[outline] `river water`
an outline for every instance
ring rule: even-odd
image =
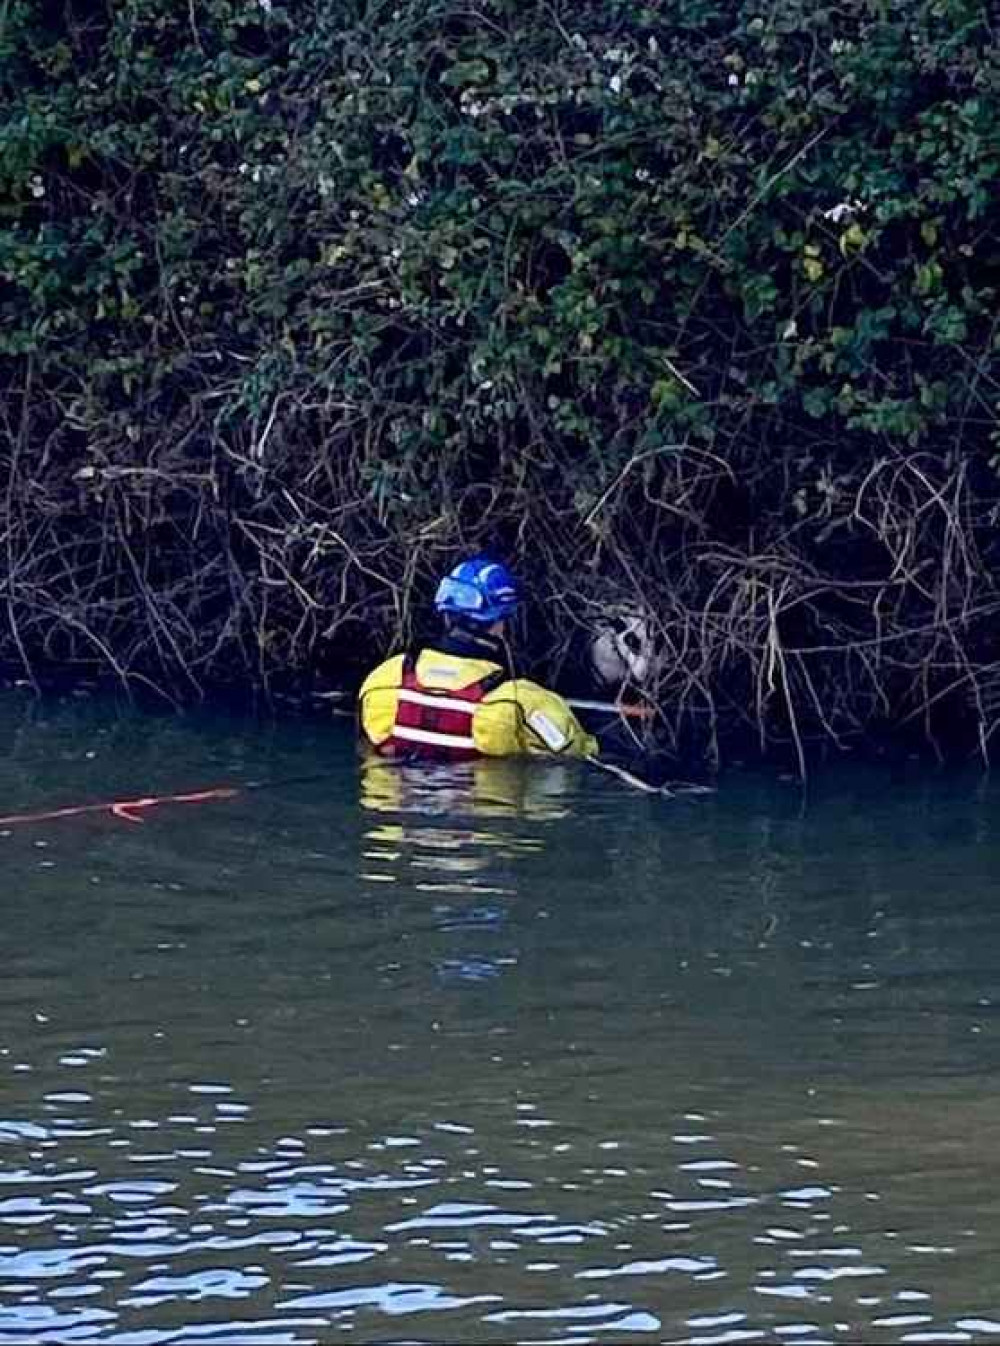
[[[187,1343],[1000,1342],[1000,903],[1000,788],[977,777],[857,768],[826,772],[804,799],[793,783],[735,773],[712,799],[652,800],[586,768],[494,765],[443,772],[360,770],[348,730],[332,725],[255,725],[229,718],[124,716],[101,704],[35,706],[10,695],[0,706],[0,813],[212,784],[324,774],[327,779],[148,812],[144,824],[96,814],[0,831],[4,972],[0,987],[0,1342]]]

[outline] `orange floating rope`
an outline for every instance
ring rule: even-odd
[[[23,824],[39,823],[92,814],[108,814],[118,819],[134,823],[143,823],[143,818],[135,815],[165,804],[197,804],[206,802],[233,799],[249,787],[223,786],[192,792],[152,796],[63,807],[58,809],[17,814],[0,817],[0,828]]]
[[[242,793],[240,787],[216,787],[200,791],[142,798],[136,800],[115,802],[109,810],[116,817],[135,823],[143,823],[143,819],[132,814],[163,804],[192,804],[231,799]]]
[[[321,773],[261,781],[251,781],[238,785],[225,785],[184,792],[67,806],[56,809],[27,812],[0,817],[0,829],[16,825],[39,823],[96,814],[107,814],[115,818],[132,823],[142,823],[144,819],[136,815],[160,806],[170,804],[194,804],[229,800],[253,791],[266,790],[327,781],[331,779],[331,773]]]

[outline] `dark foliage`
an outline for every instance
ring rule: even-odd
[[[9,1],[0,16],[0,481],[3,490],[0,655],[27,668],[100,665],[184,697],[214,683],[355,670],[409,631],[436,574],[466,545],[501,548],[544,598],[545,659],[555,668],[574,631],[611,605],[641,602],[669,653],[658,686],[663,735],[716,755],[727,734],[751,725],[763,740],[851,742],[880,726],[920,725],[927,736],[987,750],[1000,713],[998,488],[1000,366],[1000,37],[990,7],[975,0],[863,0],[848,6],[616,0],[300,0]]]

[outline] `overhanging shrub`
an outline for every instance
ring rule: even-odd
[[[434,577],[462,547],[490,542],[527,574],[552,638],[537,651],[555,667],[574,627],[612,603],[642,599],[669,653],[659,690],[667,735],[693,734],[709,753],[736,726],[802,742],[815,733],[846,742],[882,720],[940,730],[939,712],[961,713],[985,752],[1000,710],[998,555],[998,46],[987,6],[967,0],[866,0],[844,11],[806,0],[768,7],[697,0],[578,0],[535,6],[504,0],[306,0],[11,4],[0,21],[0,344],[5,479],[2,655],[34,671],[49,663],[97,664],[185,695],[231,677],[261,681],[326,664],[353,670],[408,633]]]

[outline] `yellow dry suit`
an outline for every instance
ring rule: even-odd
[[[483,757],[542,756],[584,757],[598,755],[598,742],[582,728],[565,699],[529,680],[509,676],[498,662],[430,647],[415,655],[396,655],[378,666],[366,679],[359,694],[361,725],[367,739],[382,755],[429,760],[460,761]]]

